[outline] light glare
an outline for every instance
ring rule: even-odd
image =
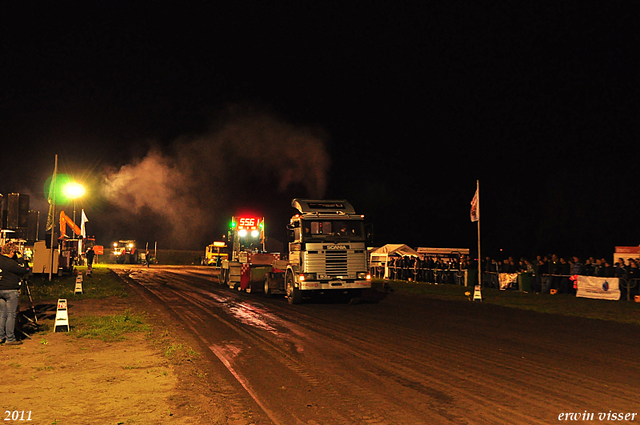
[[[85,187],[78,183],[68,183],[64,188],[64,192],[66,196],[72,199],[78,198],[84,196],[85,192],[86,192]]]

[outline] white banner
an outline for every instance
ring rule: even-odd
[[[500,289],[505,290],[509,288],[514,287],[516,286],[518,277],[518,273],[498,273]]]
[[[597,299],[616,300],[620,300],[619,279],[617,278],[607,278],[588,276],[578,276],[577,281],[577,290],[576,297],[580,297]]]

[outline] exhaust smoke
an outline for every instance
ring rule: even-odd
[[[143,158],[107,173],[104,178],[104,197],[122,211],[112,217],[122,223],[113,225],[126,229],[136,229],[141,236],[151,240],[161,240],[175,248],[201,248],[212,236],[208,233],[220,218],[220,214],[229,214],[228,210],[250,204],[254,200],[281,202],[277,198],[290,199],[295,196],[322,197],[326,188],[330,161],[326,146],[328,137],[323,130],[305,126],[295,126],[272,114],[234,107],[229,109],[224,119],[217,122],[207,134],[197,137],[182,137],[165,150],[155,146]],[[194,240],[193,235],[200,236],[203,240]]]

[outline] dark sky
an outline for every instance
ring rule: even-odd
[[[507,255],[557,254],[610,256],[615,245],[640,245],[638,222],[639,135],[638,8],[631,2],[555,2],[545,5],[535,2],[444,2],[428,6],[412,2],[348,2],[344,4],[300,1],[296,2],[233,2],[233,7],[213,2],[132,2],[125,8],[104,2],[3,5],[0,14],[0,137],[3,146],[0,193],[30,193],[32,208],[46,211],[45,181],[52,172],[55,153],[59,155],[59,169],[86,183],[90,192],[79,203],[89,218],[88,229],[103,245],[121,237],[156,242],[164,246],[200,248],[222,235],[231,214],[247,210],[266,216],[270,235],[282,240],[292,197],[346,198],[375,226],[375,244],[406,243],[411,246],[476,247],[476,227],[469,219],[469,203],[480,179],[482,244],[487,253]],[[70,216],[71,206],[61,205]]]

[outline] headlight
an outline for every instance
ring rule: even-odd
[[[357,278],[360,279],[364,279],[369,280],[371,279],[371,275],[369,273],[365,272],[358,272],[357,274]]]
[[[251,232],[251,236],[254,238],[257,238],[259,236],[259,232],[258,230],[254,230]]]
[[[243,229],[241,230],[239,230],[238,235],[241,237],[246,237],[247,235],[247,231]]]
[[[301,281],[312,280],[310,281],[317,280],[316,273],[301,273],[299,276],[299,280]]]

